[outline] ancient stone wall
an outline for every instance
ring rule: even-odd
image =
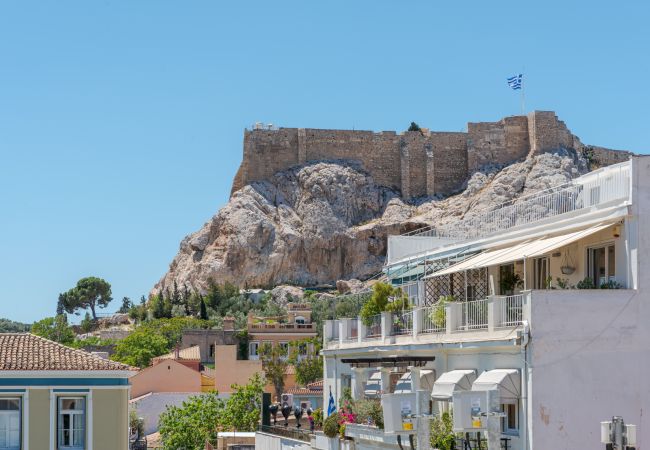
[[[551,111],[535,111],[525,116],[511,116],[495,122],[468,123],[468,132],[431,132],[427,130],[397,134],[393,131],[375,132],[371,131],[281,128],[277,130],[259,129],[245,131],[243,161],[234,179],[232,193],[250,182],[270,179],[276,172],[313,161],[347,160],[360,162],[371,175],[377,184],[399,190],[405,199],[438,194],[450,194],[461,188],[470,174],[489,164],[507,165],[528,156],[560,148],[582,149],[583,145]],[[605,165],[627,159],[630,153],[594,147],[595,156]]]

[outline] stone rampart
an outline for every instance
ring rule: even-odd
[[[397,190],[407,199],[438,194],[447,195],[461,189],[470,174],[489,164],[506,165],[531,155],[562,148],[582,149],[582,144],[557,117],[553,111],[535,111],[525,116],[513,116],[504,118],[497,122],[468,123],[467,132],[431,132],[427,130],[398,133],[391,131],[334,130],[303,128],[257,129],[244,131],[243,160],[233,182],[232,193],[253,181],[270,180],[275,173],[295,166],[317,161],[347,160],[360,162],[378,184]],[[628,159],[630,153],[594,147],[602,164]]]

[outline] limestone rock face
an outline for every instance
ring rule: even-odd
[[[199,230],[182,240],[179,252],[173,260],[168,271],[154,288],[153,293],[172,286],[174,281],[179,285],[205,292],[211,279],[217,282],[229,281],[241,286],[266,287],[286,283],[307,286],[357,278],[364,279],[380,271],[385,259],[388,235],[410,231],[426,225],[453,227],[460,221],[496,208],[503,203],[531,193],[564,183],[588,171],[586,162],[573,150],[560,150],[533,156],[504,168],[494,167],[474,174],[468,181],[465,191],[444,199],[422,199],[416,203],[405,203],[398,193],[376,185],[371,177],[361,167],[350,162],[319,162],[277,173],[272,181],[252,183],[234,193],[229,202]],[[353,285],[340,285],[344,291]]]

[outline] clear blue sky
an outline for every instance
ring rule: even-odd
[[[72,287],[79,278],[95,274],[112,283],[115,309],[123,295],[136,299],[145,294],[166,270],[183,236],[197,229],[227,201],[232,179],[241,159],[242,129],[259,120],[289,127],[404,130],[412,120],[435,130],[463,131],[467,121],[494,120],[519,112],[519,96],[505,85],[505,78],[525,68],[527,109],[553,109],[584,142],[646,153],[650,107],[650,33],[647,22],[650,12],[647,2],[526,2],[342,1],[168,1],[158,0],[52,1],[4,0],[0,8],[0,316],[30,322],[54,313],[58,293]]]

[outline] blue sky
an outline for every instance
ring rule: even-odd
[[[5,0],[0,5],[0,316],[28,322],[53,314],[58,294],[88,275],[102,276],[113,285],[114,310],[123,296],[139,299],[163,275],[184,236],[200,227],[227,201],[233,176],[241,159],[242,129],[257,121],[292,127],[404,130],[412,120],[435,130],[463,131],[467,121],[494,120],[520,112],[519,96],[505,85],[505,78],[525,68],[526,109],[553,109],[584,142],[647,153],[650,94],[650,33],[647,26],[650,6],[640,1],[620,2],[502,2],[366,1],[304,1],[248,2],[139,0],[135,1],[49,1]]]

